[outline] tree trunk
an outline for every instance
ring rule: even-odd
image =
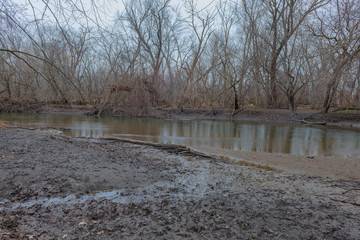
[[[293,94],[288,94],[290,95],[287,95],[289,106],[290,110],[291,108],[292,113],[296,113],[296,111],[295,98]]]
[[[288,99],[289,107],[294,115],[296,112],[295,95],[296,94],[293,89],[293,85],[292,87],[291,85],[286,93],[287,99]]]
[[[332,102],[335,95],[336,89],[338,85],[337,82],[337,77],[333,77],[333,79],[328,83],[327,88],[326,90],[324,99],[322,109],[322,113],[328,113],[328,111],[330,108]]]
[[[12,98],[12,96],[10,84],[10,80],[8,78],[6,81],[5,79],[6,85],[6,90],[8,94],[9,100],[13,99]]]
[[[360,88],[359,86],[354,97],[353,102],[355,106],[359,105],[360,103]]]
[[[270,77],[270,89],[267,107],[270,108],[276,108],[277,106],[277,94],[276,77],[276,71],[277,65],[276,60],[275,58],[272,62],[270,72],[271,70]]]
[[[322,108],[322,113],[328,113],[328,109],[329,110],[332,99],[330,98],[332,87],[329,83],[328,85],[325,93],[325,95]]]
[[[270,108],[275,108],[277,104],[277,98],[276,81],[278,52],[277,45],[278,38],[277,33],[277,28],[275,24],[274,28],[274,32],[273,39],[271,56],[270,75],[269,90],[267,103],[267,107]]]
[[[356,90],[356,92],[353,99],[353,103],[356,107],[357,106],[360,104],[360,77],[360,60],[359,63],[359,68],[357,74],[357,84],[356,83],[354,80],[354,85],[357,85],[356,89],[355,92]]]
[[[240,109],[239,105],[238,104],[238,96],[237,91],[235,85],[233,86],[234,98],[234,109],[236,110]]]
[[[345,65],[352,61],[352,59],[355,55],[357,53],[360,51],[360,46],[355,53],[355,54],[348,57],[345,57],[345,55],[340,56],[339,62],[334,70],[334,71],[333,75],[330,81],[328,82],[323,103],[322,110],[323,113],[327,113],[329,109],[336,91],[336,90],[338,83],[338,79],[341,77],[342,71]]]

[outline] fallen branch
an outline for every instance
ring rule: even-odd
[[[303,120],[295,120],[293,121],[300,122],[305,124],[314,125],[325,125],[328,123],[326,122],[315,122]]]
[[[345,200],[341,200],[339,199],[329,198],[334,201],[343,203],[348,204],[349,204],[360,207],[360,203],[347,201]]]
[[[101,137],[100,139],[104,140],[119,141],[124,142],[141,145],[151,146],[156,148],[163,149],[174,152],[178,154],[190,155],[194,156],[198,156],[214,160],[216,160],[215,163],[218,162],[231,163],[229,164],[235,165],[246,166],[256,168],[264,169],[270,171],[278,172],[282,172],[282,170],[281,170],[264,165],[258,164],[243,160],[241,161],[236,161],[226,157],[222,156],[216,156],[211,155],[201,152],[193,150],[182,145],[156,143],[143,141],[129,139],[125,138],[109,137]]]
[[[106,140],[112,140],[130,143],[134,144],[151,146],[157,148],[170,150],[179,153],[195,155],[207,158],[213,158],[212,156],[193,150],[182,145],[169,144],[165,144],[149,142],[142,141],[129,139],[124,138],[108,137],[102,137],[99,139]]]

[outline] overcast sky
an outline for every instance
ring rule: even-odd
[[[106,11],[115,13],[119,11],[123,10],[123,5],[122,0],[82,0],[83,4],[89,6],[92,1],[93,1],[101,7],[102,3],[107,3],[107,7]],[[12,0],[16,3],[21,4],[28,4],[30,1],[36,9],[37,8],[40,11],[42,11],[44,7],[43,0]],[[198,10],[201,10],[206,8],[212,5],[217,1],[215,0],[194,0],[196,4]],[[173,0],[170,2],[174,5],[180,4],[180,5],[185,1],[179,0]]]
[[[123,4],[123,0],[81,0],[85,8],[88,12],[89,16],[93,15],[93,16],[89,17],[101,25],[105,26],[113,20],[117,12],[121,12],[124,8]],[[43,15],[45,6],[44,2],[48,1],[51,3],[60,3],[61,5],[62,0],[11,0],[16,3],[27,6],[27,10],[22,14],[27,14],[32,19],[34,15],[32,8],[29,4],[29,1],[35,9],[36,14],[36,18],[41,19],[45,16]],[[210,10],[211,8],[218,0],[194,0],[196,4],[196,10]],[[93,11],[91,11],[92,2],[96,4],[101,10],[96,12],[98,13],[97,20],[95,20],[94,15]],[[182,0],[171,0],[171,4],[175,6],[177,5],[181,5],[185,2]],[[51,17],[46,20],[53,21],[52,17]],[[56,11],[56,10],[53,6],[51,10]],[[73,1],[78,3],[81,1],[75,0]],[[77,5],[81,8],[81,3]],[[91,25],[91,21],[87,23]],[[46,11],[49,13],[49,10]],[[47,15],[51,16],[51,14]]]

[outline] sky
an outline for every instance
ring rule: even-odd
[[[82,0],[83,4],[84,3],[85,7],[89,7],[91,2],[95,1],[95,4],[102,5],[103,3],[107,3],[106,13],[103,14],[106,15],[112,15],[116,13],[118,11],[122,11],[124,7],[123,6],[123,1],[121,0]],[[32,3],[34,7],[38,9],[38,11],[43,11],[44,7],[43,1],[49,1],[47,0],[14,0],[12,1],[18,4],[27,4],[30,2]],[[196,4],[198,10],[207,9],[213,5],[214,5],[217,0],[194,0]],[[172,4],[177,5],[177,4],[181,4],[185,1],[181,0],[171,0]],[[31,7],[27,10],[31,11]],[[54,0],[49,0],[51,1],[49,2],[53,2]],[[56,2],[60,2],[62,1],[58,1],[54,1]]]
[[[84,19],[87,23],[88,26],[95,24],[99,26],[105,26],[112,22],[118,12],[123,12],[124,8],[123,2],[127,0],[72,0],[78,3],[82,2],[85,9],[92,13],[88,14],[89,17],[86,21],[81,14],[78,15],[79,17]],[[30,19],[34,19],[34,15],[35,15],[37,19],[44,19],[44,12],[45,6],[44,2],[57,3],[61,3],[61,0],[10,0],[10,1],[23,6],[26,5],[27,7],[27,11],[25,11],[23,16],[27,15]],[[197,10],[211,10],[212,6],[214,6],[218,0],[194,0]],[[184,2],[184,0],[171,0],[171,4],[175,6],[179,5],[181,6]],[[95,11],[91,11],[93,5],[90,3],[94,3],[102,9],[101,11],[96,11],[97,17],[94,13]],[[51,17],[46,20],[49,21],[55,21],[53,17]],[[73,22],[75,27],[79,21]],[[55,7],[51,7],[53,11],[56,11]],[[49,8],[45,11],[49,14]],[[35,9],[36,14],[34,14],[33,8]],[[32,7],[28,4],[31,3]],[[78,6],[82,6],[79,3]],[[107,6],[104,8],[101,6]]]

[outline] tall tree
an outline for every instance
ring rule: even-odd
[[[196,83],[198,79],[195,78],[196,70],[200,61],[200,60],[208,46],[208,43],[214,31],[213,27],[215,14],[210,12],[198,10],[197,11],[196,6],[193,0],[187,0],[185,4],[187,15],[186,19],[184,20],[190,33],[187,39],[182,39],[187,42],[184,44],[178,41],[178,65],[177,63],[178,72],[180,72],[180,77],[182,82],[180,98],[180,107],[181,111],[183,111],[185,100],[185,95],[188,89]]]
[[[164,52],[165,44],[172,32],[174,22],[173,15],[174,14],[170,5],[170,0],[158,0],[154,1],[148,0],[144,1],[138,0],[133,0],[125,2],[125,9],[124,20],[128,21],[129,27],[136,37],[135,41],[139,43],[141,47],[141,53],[143,60],[147,62],[151,68],[151,72],[149,76],[143,78],[142,81],[150,95],[152,104],[156,105],[159,104],[160,96],[159,89],[164,80],[161,72],[161,68],[164,63]]]
[[[328,4],[329,0],[313,0],[309,1],[303,0],[261,0],[266,13],[264,21],[268,24],[262,31],[262,36],[261,36],[269,48],[269,57],[263,65],[266,69],[269,75],[267,106],[268,108],[277,107],[278,103],[277,83],[277,79],[279,60],[281,54],[285,47],[304,21],[309,15],[309,14],[322,7]]]
[[[321,37],[327,41],[329,50],[334,51],[332,68],[330,69],[331,75],[327,83],[322,106],[322,112],[327,113],[330,108],[337,90],[338,85],[345,67],[351,63],[360,53],[360,2],[356,0],[332,0],[331,3],[325,11],[318,12],[317,17],[317,26],[312,28],[313,34],[317,36]]]

